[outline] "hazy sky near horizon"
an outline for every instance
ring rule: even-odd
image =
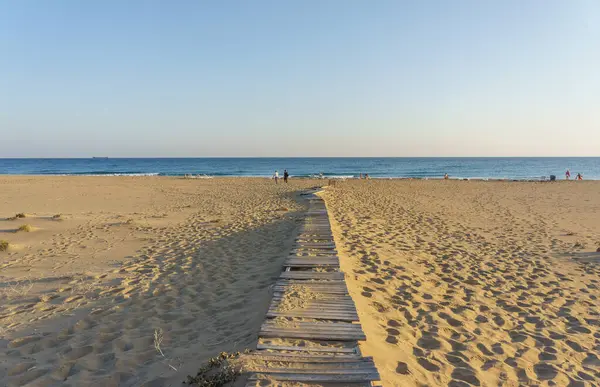
[[[600,156],[600,1],[594,0],[399,1],[308,0],[298,1],[158,1],[0,0],[0,157],[187,156]]]

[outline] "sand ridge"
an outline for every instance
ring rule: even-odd
[[[442,386],[595,385],[600,378],[600,272],[596,250],[600,241],[599,224],[600,198],[597,194],[600,182],[546,184],[463,181],[348,181],[329,188],[324,194],[344,272],[351,273],[347,281],[367,337],[361,348],[365,356],[374,356],[385,386]]]
[[[1,177],[7,198],[0,206],[0,216],[8,218],[20,211],[27,211],[28,217],[17,221],[34,224],[41,230],[24,235],[10,232],[15,226],[15,220],[0,220],[0,227],[8,231],[1,237],[23,247],[0,254],[0,385],[65,385],[140,386],[180,385],[187,375],[194,375],[202,362],[222,351],[240,350],[254,344],[270,298],[270,287],[280,272],[282,263],[293,242],[294,231],[298,226],[297,213],[300,209],[293,192],[315,183],[307,181],[276,185],[266,179],[232,179],[188,180],[171,178],[63,177]],[[62,213],[61,221],[52,220],[51,215]]]

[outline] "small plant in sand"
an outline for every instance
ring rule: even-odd
[[[200,368],[195,377],[190,376],[188,375],[187,379],[184,383],[194,386],[205,387],[222,387],[234,381],[241,375],[243,368],[240,361],[238,361],[242,353],[237,352],[233,353],[221,352],[218,356],[210,359],[205,365]],[[245,350],[243,353],[249,353],[249,350]]]
[[[28,224],[25,224],[21,226],[16,230],[19,232],[29,232],[33,231],[33,230],[32,226]]]
[[[161,356],[167,360],[167,365],[172,369],[177,372],[177,368],[173,366],[168,362],[169,360],[162,351],[161,346],[163,339],[164,338],[162,329],[158,328],[160,329],[155,329],[154,334],[154,345],[155,349]]]
[[[9,246],[10,246],[9,242],[8,242],[4,240],[0,240],[0,252],[8,250]]]
[[[61,214],[56,214],[51,217],[52,221],[53,220],[59,221],[64,219],[63,218]]]
[[[5,287],[1,289],[4,296],[10,299],[16,296],[21,297],[26,296],[30,291],[34,285],[30,279],[19,281],[12,283],[8,283]]]
[[[579,241],[577,241],[574,245],[573,247],[577,249],[581,249],[585,248],[585,244],[583,242]]]

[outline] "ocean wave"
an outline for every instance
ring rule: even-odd
[[[162,174],[155,172],[151,173],[133,172],[87,172],[83,173],[74,173],[60,174],[56,174],[56,176],[162,176]]]

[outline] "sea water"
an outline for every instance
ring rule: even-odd
[[[321,174],[325,177],[357,177],[362,173],[374,178],[442,178],[446,172],[452,178],[463,178],[537,180],[554,175],[559,179],[564,179],[565,171],[569,169],[573,180],[577,173],[581,173],[585,180],[600,180],[600,157],[564,158],[535,158],[530,158],[100,158],[78,159],[0,159],[0,174],[41,175],[146,175],[181,176],[188,174],[215,176],[255,176],[270,177],[277,169],[282,176],[284,168],[288,170],[291,176],[300,177],[318,176]]]

